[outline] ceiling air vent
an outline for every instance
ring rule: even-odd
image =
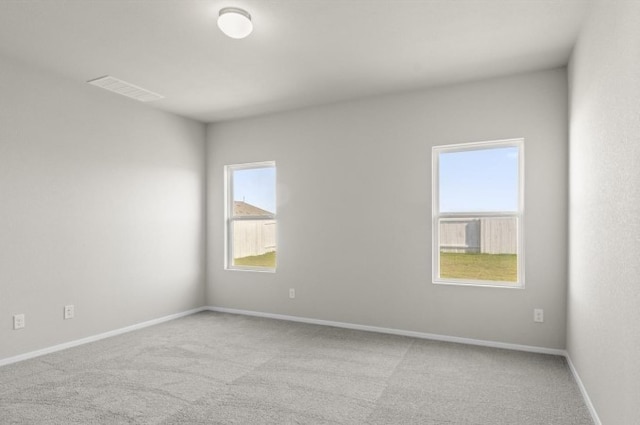
[[[105,76],[88,81],[88,83],[119,94],[144,102],[155,101],[164,98],[164,96],[158,94],[110,76]]]

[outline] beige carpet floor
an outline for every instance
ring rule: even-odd
[[[563,357],[471,346],[235,315],[204,312],[148,328],[0,368],[0,424],[374,424],[591,425],[592,420]]]

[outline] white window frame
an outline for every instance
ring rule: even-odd
[[[233,224],[237,221],[246,221],[263,220],[267,219],[275,221],[277,227],[277,221],[276,214],[269,214],[257,216],[245,216],[235,217],[233,213],[234,206],[233,193],[234,195],[233,184],[233,176],[235,171],[252,169],[267,168],[274,168],[277,180],[277,170],[275,161],[258,162],[241,164],[227,165],[224,168],[225,194],[225,270],[233,270],[275,273],[277,265],[277,259],[275,267],[247,266],[233,265]],[[277,245],[277,228],[276,226],[276,247]],[[276,211],[277,213],[277,203],[276,205]]]
[[[506,288],[525,289],[524,258],[524,138],[476,142],[437,146],[432,147],[432,279],[434,284],[493,287]],[[515,213],[502,211],[490,212],[463,212],[441,213],[439,203],[440,198],[439,187],[439,158],[441,153],[450,153],[486,149],[504,148],[507,147],[518,147],[518,209]],[[440,278],[440,231],[439,220],[445,218],[477,218],[479,217],[512,217],[516,219],[517,223],[517,282],[510,282],[466,279]]]

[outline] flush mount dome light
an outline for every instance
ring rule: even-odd
[[[235,39],[241,39],[247,37],[252,32],[253,27],[250,14],[245,10],[238,8],[228,7],[220,10],[218,20],[217,22],[220,29],[225,35]]]

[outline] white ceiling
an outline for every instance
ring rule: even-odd
[[[588,5],[587,0],[161,0],[0,0],[0,55],[14,57],[55,73],[82,82],[108,74],[166,96],[148,105],[206,122],[242,117],[367,96],[555,67],[566,64]],[[229,6],[243,7],[253,16],[254,32],[244,40],[227,39],[216,27],[218,9]]]

